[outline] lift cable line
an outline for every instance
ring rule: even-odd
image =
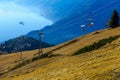
[[[88,4],[90,1],[87,1],[81,0],[80,4],[81,3],[84,5]],[[71,6],[71,9],[68,11],[75,11],[73,10],[79,7],[79,5],[74,6],[76,7]],[[61,16],[65,16],[64,15],[64,12],[67,10],[63,10],[63,9],[64,8],[60,8],[64,11],[60,12],[63,13],[62,15],[61,13]],[[85,11],[82,7],[80,10],[81,12]],[[54,7],[54,9],[55,9],[55,8]]]
[[[82,22],[73,23],[72,25],[69,25],[69,26],[65,27],[64,28],[60,28],[63,29],[71,26],[75,24],[78,24]],[[93,17],[97,16],[98,15],[102,13],[107,12],[108,10],[107,8],[106,11],[101,12],[99,14],[96,14],[95,16],[92,16]],[[82,28],[80,29],[85,31],[85,29],[83,27],[85,27],[86,25],[81,25]],[[39,53],[42,53],[42,49],[40,44],[40,49],[39,49]],[[99,8],[99,11],[101,9],[108,5],[108,4],[102,7],[102,8]],[[98,9],[93,12],[95,12],[98,11]],[[92,26],[94,23],[91,23]],[[56,30],[60,30],[60,29],[56,29]],[[120,5],[117,5],[115,7]],[[88,15],[85,15],[83,17]],[[41,40],[40,40],[40,43],[41,43]],[[116,0],[114,0],[115,2]],[[112,0],[111,2],[113,2]],[[109,4],[111,4],[109,3]],[[62,26],[60,25],[60,26]],[[40,38],[41,39],[41,37]],[[113,7],[112,7],[113,8]],[[111,9],[111,8],[110,8]],[[90,19],[89,19],[90,20]]]
[[[84,20],[83,24],[80,26],[82,31],[86,31],[85,30],[86,25],[88,27],[93,27],[94,25],[94,21],[92,15],[92,10],[89,10],[88,13],[88,18]],[[90,8],[90,5],[89,4],[86,4],[86,7]],[[86,2],[88,3],[88,1]],[[84,25],[84,26],[83,27],[83,25]]]
[[[81,25],[85,25],[84,28],[85,30],[85,26],[89,27],[93,27],[94,26],[94,22],[92,12],[92,10],[89,10],[88,13],[88,18],[84,20],[83,24]],[[86,5],[86,7],[91,7],[88,5]],[[83,26],[80,27],[83,28]],[[83,29],[82,31],[84,31]]]
[[[99,8],[92,12],[97,13],[97,11],[101,11],[100,10],[105,8],[106,10],[106,7],[110,5],[114,2],[118,0],[112,0],[112,1],[103,6]],[[80,18],[74,19],[70,21],[73,21],[78,20],[82,18],[82,17],[86,17],[88,15],[86,14],[84,15]],[[84,9],[80,11],[82,12],[86,11],[84,10]],[[86,4],[87,4],[87,3],[86,2]]]
[[[110,2],[104,6],[102,6],[102,7],[97,9],[94,11],[92,12],[95,12],[100,11],[100,10],[105,8],[106,10],[105,6],[106,7],[116,1],[117,0],[114,0]],[[83,17],[85,17],[89,14],[85,15],[87,14],[84,15],[80,18],[74,19],[70,21],[73,21],[78,20],[82,18]],[[82,12],[86,10],[84,10],[84,9],[80,11]]]
[[[71,25],[67,24],[67,25],[60,25],[60,26],[57,26],[58,28],[54,29],[54,31],[53,30],[50,30],[47,32],[46,33],[50,33],[50,32],[58,31],[59,30],[67,28],[76,24],[81,24],[83,21],[82,22],[73,22],[72,24],[70,24]],[[99,14],[97,14],[92,17],[96,17],[97,16],[104,13],[110,10],[113,9],[113,7],[110,8],[105,10],[105,11],[99,13]],[[114,6],[114,8],[120,6],[120,5],[116,5],[116,6]],[[67,26],[62,28],[59,28],[59,27],[61,27],[61,26]],[[87,16],[87,15],[84,15]],[[68,25],[69,25],[69,26]]]
[[[102,13],[104,13],[108,11],[109,10],[111,10],[111,7],[110,9],[108,9],[105,11],[95,15],[96,16],[92,16],[94,17],[101,14]],[[42,44],[41,44],[40,48],[41,46],[41,50],[38,51],[43,53],[42,48]],[[40,38],[42,43],[42,38],[44,36],[41,36]],[[40,32],[40,36],[41,35],[44,33]],[[73,23],[73,24],[77,24],[78,22],[77,23]],[[120,5],[116,5],[116,6],[120,6]],[[40,31],[36,32],[39,33],[39,32]],[[61,29],[56,29],[59,30]],[[84,24],[83,26],[85,26]],[[112,8],[113,9],[113,6]],[[76,48],[75,47],[75,49],[76,49]]]
[[[59,27],[61,27],[61,26],[66,26],[66,27],[63,27],[66,28],[71,26],[75,24],[82,23],[83,21],[80,22],[73,22],[74,21],[78,20],[78,18],[76,19],[71,20],[71,22],[65,23],[66,24],[60,25],[60,26],[57,26],[58,28],[54,29],[54,31],[57,31],[63,29],[63,28],[59,28]],[[120,5],[116,5],[116,6],[109,8],[103,11],[103,12],[99,12],[99,14],[97,14],[92,17],[95,17],[106,12],[116,7],[120,6]],[[79,19],[81,19],[85,17],[89,14],[84,15],[80,18]],[[50,33],[50,32],[53,32],[53,30],[48,30],[48,32],[45,33]],[[73,24],[71,24],[71,22],[73,22]],[[71,25],[69,25],[70,23]],[[69,26],[67,26],[68,24]],[[91,23],[94,24],[94,23]],[[95,11],[94,11],[95,12]]]
[[[89,15],[87,14],[83,15],[82,17],[75,19],[74,19],[69,22],[59,26],[54,30],[59,30],[59,27],[64,26],[66,26],[72,23],[72,21],[74,25],[75,21],[80,19],[81,21],[83,17],[84,18]],[[115,1],[117,1],[115,0],[113,1],[112,1],[102,7],[97,9],[93,11],[93,13],[97,13],[98,11],[105,8],[106,11],[108,8],[106,9],[105,7],[109,6],[111,4]],[[46,33],[54,32],[50,30],[47,32]],[[100,11],[99,14],[101,13]],[[82,20],[81,22],[83,22]],[[116,4],[116,6],[117,6],[117,5]],[[113,7],[112,6],[112,8],[113,8]],[[96,14],[96,15],[97,15],[98,14]],[[94,16],[93,15],[93,17],[94,17]]]

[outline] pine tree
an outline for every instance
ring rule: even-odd
[[[109,25],[111,28],[115,28],[118,27],[119,23],[119,15],[117,11],[118,10],[114,10],[114,11],[110,20]]]

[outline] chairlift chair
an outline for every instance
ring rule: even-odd
[[[84,24],[82,25],[81,26],[81,30],[84,31],[85,31],[85,26],[87,25]]]
[[[88,27],[93,27],[94,26],[94,22],[92,18],[92,15],[91,18],[88,19],[89,22]]]
[[[91,22],[87,25],[90,27],[94,26],[94,22]]]

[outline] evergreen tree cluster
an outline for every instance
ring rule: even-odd
[[[119,19],[120,21],[119,15],[117,11],[118,10],[114,10],[110,20],[109,23],[109,27],[114,28],[118,27],[120,24],[119,23]]]

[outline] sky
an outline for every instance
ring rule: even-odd
[[[80,2],[82,3],[84,0],[52,0],[53,1],[49,0],[0,0],[0,42],[8,40],[25,34],[32,30],[39,30],[47,25],[50,25],[54,23],[54,22],[59,20],[70,15],[73,10],[75,10],[78,5],[76,5],[76,3],[79,4]],[[25,25],[20,25],[19,22],[23,21]],[[84,4],[84,3],[82,4],[83,6]]]
[[[18,36],[23,35],[27,33],[32,30],[38,30],[42,28],[47,25],[51,25],[53,22],[50,20],[40,15],[37,11],[37,10],[31,8],[33,7],[27,7],[27,6],[16,3],[14,0],[0,0],[0,42],[13,38],[17,37]],[[21,21],[25,24],[23,25],[19,24],[20,21],[21,23]]]
[[[0,42],[4,41],[17,37],[21,35],[23,35],[33,30],[39,30],[43,28],[47,25],[50,25],[63,18],[65,18],[71,15],[72,14],[81,13],[86,10],[88,10],[91,6],[93,4],[96,2],[98,3],[92,8],[95,8],[97,4],[98,7],[103,6],[102,4],[99,4],[98,0],[0,0]],[[112,2],[111,0],[100,0],[101,3],[105,3]],[[19,22],[23,21],[25,25],[20,25]],[[119,1],[117,0],[113,0],[113,2],[115,1]]]

